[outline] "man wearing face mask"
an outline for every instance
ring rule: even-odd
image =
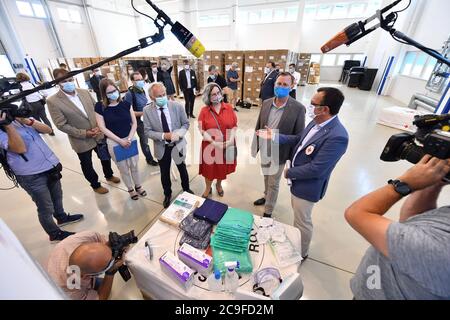
[[[236,106],[238,97],[238,86],[241,81],[239,78],[239,75],[237,71],[238,66],[238,62],[233,62],[230,69],[227,73],[227,85],[231,92],[230,102],[234,109],[234,111],[238,112],[239,111]]]
[[[260,131],[256,134],[265,139],[272,140],[276,143],[295,146],[291,159],[291,167],[285,170],[284,175],[291,185],[291,201],[294,212],[294,226],[300,229],[302,242],[302,258],[307,259],[309,252],[309,248],[313,232],[313,227],[311,215],[314,205],[324,197],[331,174],[336,165],[347,149],[349,137],[346,130],[337,117],[345,98],[341,91],[335,88],[326,87],[317,89],[319,91],[311,98],[311,105],[308,109],[308,115],[313,119],[300,135],[285,135],[276,133],[270,128]]]
[[[97,97],[97,101],[100,102],[101,100],[101,98],[99,86],[100,81],[106,77],[102,76],[100,68],[96,68],[98,69],[94,69],[92,77],[90,79],[90,83],[94,92],[95,92]]]
[[[94,191],[99,194],[105,194],[109,192],[106,188],[102,187],[92,162],[92,152],[97,153],[101,162],[104,175],[107,181],[115,183],[120,183],[120,179],[114,176],[110,159],[100,159],[98,144],[103,140],[104,136],[98,127],[95,116],[94,107],[95,102],[88,90],[76,89],[73,77],[59,82],[60,89],[58,93],[48,98],[47,103],[50,115],[57,128],[68,135],[72,149],[76,152],[79,158],[82,171],[85,178],[90,184]],[[64,69],[56,69],[52,72],[55,79],[66,76],[68,71]]]
[[[133,72],[130,77],[133,84],[125,95],[124,100],[130,104],[133,108],[137,122],[137,129],[136,131],[139,138],[140,146],[143,153],[146,159],[147,164],[153,166],[157,166],[158,164],[154,159],[148,144],[148,139],[145,135],[144,129],[144,125],[142,120],[143,110],[145,106],[149,103],[144,90],[145,82],[140,72]],[[149,80],[151,76],[150,74]]]
[[[303,130],[305,126],[305,115],[306,109],[302,104],[289,96],[294,79],[290,73],[284,72],[278,75],[275,85],[275,98],[268,99],[264,101],[258,118],[255,130],[257,132],[268,127],[279,132],[280,134],[291,135],[299,135]],[[255,201],[253,205],[258,206],[265,205],[264,217],[271,217],[277,200],[280,180],[287,160],[289,160],[294,146],[286,145],[278,145],[255,136],[252,145],[252,156],[255,158],[260,151],[262,171],[264,176],[264,197]]]
[[[222,90],[225,90],[223,89],[227,88],[227,82],[224,77],[220,75],[215,65],[211,65],[208,69],[209,75],[207,82],[207,83],[211,83],[213,82],[219,85]],[[224,95],[224,102],[226,103],[228,102],[227,95]]]
[[[278,74],[278,73],[275,68],[275,63],[271,61],[269,61],[266,65],[265,70],[264,68],[265,74],[265,76],[261,84],[261,88],[260,97],[262,101],[272,98],[275,96],[274,89],[275,84]]]
[[[89,231],[85,231],[69,237],[62,241],[51,251],[47,264],[47,272],[53,280],[64,292],[67,296],[73,300],[107,300],[110,295],[115,275],[119,267],[123,264],[123,260],[115,260],[112,255],[112,251],[106,237],[96,232]],[[78,280],[79,287],[75,286]],[[104,278],[98,278],[104,274]]]
[[[185,101],[185,109],[187,116],[191,118],[195,118],[193,113],[195,101],[195,91],[198,87],[197,83],[197,79],[195,71],[191,69],[190,65],[188,60],[184,60],[184,70],[179,71],[179,84],[180,88],[183,93]]]
[[[190,125],[186,114],[183,109],[182,105],[174,101],[169,101],[166,93],[166,89],[162,83],[153,83],[149,90],[150,96],[153,102],[152,104],[144,109],[144,123],[146,136],[154,141],[154,145],[155,155],[159,163],[161,174],[161,181],[165,196],[163,204],[164,208],[169,207],[172,197],[172,193],[170,171],[172,160],[174,161],[180,174],[183,191],[194,193],[190,190],[189,181],[189,177],[185,162],[185,158],[187,153],[186,148],[187,143],[184,137],[188,130]]]
[[[301,76],[299,72],[297,72],[295,68],[295,64],[290,64],[289,67],[289,72],[294,78],[294,83],[292,88],[290,92],[290,96],[295,99],[296,99],[297,93],[297,88],[299,84]]]
[[[150,83],[161,82],[162,82],[162,75],[158,68],[157,63],[158,62],[151,62],[151,68],[147,70],[148,76],[148,80]]]

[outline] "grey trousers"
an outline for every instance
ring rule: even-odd
[[[291,202],[294,212],[294,226],[300,230],[301,235],[302,257],[307,256],[309,252],[309,248],[311,241],[313,233],[312,214],[312,210],[315,204],[315,203],[299,198],[291,194]]]
[[[264,197],[266,201],[265,204],[265,213],[271,215],[273,212],[278,198],[280,181],[282,175],[284,171],[285,165],[279,165],[278,169],[276,173],[272,175],[264,175],[264,182],[265,186]],[[265,169],[263,167],[263,172]]]

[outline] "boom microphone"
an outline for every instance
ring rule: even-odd
[[[352,43],[380,27],[380,23],[371,28],[367,30],[365,29],[365,25],[370,22],[377,18],[381,18],[381,14],[385,13],[400,3],[403,0],[396,0],[396,1],[379,11],[369,18],[364,21],[360,21],[356,23],[350,25],[342,31],[337,34],[321,47],[321,52],[326,53],[344,44],[350,45]]]
[[[177,22],[173,23],[170,18],[165,12],[160,9],[150,0],[145,1],[158,13],[158,17],[172,26],[171,31],[175,36],[188,51],[192,53],[195,57],[200,58],[203,54],[205,52],[205,48],[201,42],[185,27],[181,23]]]

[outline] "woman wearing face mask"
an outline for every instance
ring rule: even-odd
[[[166,88],[167,94],[168,99],[174,101],[175,101],[175,93],[176,93],[174,84],[172,78],[171,74],[173,69],[173,67],[167,59],[162,59],[160,63],[160,67],[159,69],[161,74],[162,82]]]
[[[236,168],[236,158],[237,156],[235,139],[237,127],[237,118],[232,106],[223,102],[223,90],[215,83],[210,83],[205,87],[203,95],[203,101],[205,105],[202,109],[199,116],[199,128],[203,137],[201,153],[200,170],[200,174],[205,178],[206,188],[203,197],[206,198],[212,194],[212,182],[216,179],[216,190],[221,197],[224,196],[222,181],[226,179],[228,174],[235,172]]]
[[[143,197],[146,196],[146,191],[142,188],[138,170],[138,154],[132,157],[121,161],[117,161],[114,152],[114,147],[119,145],[125,148],[129,148],[133,142],[137,127],[137,121],[132,108],[128,102],[122,100],[118,89],[114,82],[109,79],[103,79],[100,83],[100,90],[102,98],[102,102],[96,104],[95,109],[97,122],[100,129],[106,136],[109,153],[119,169],[122,179],[127,187],[131,198],[134,200],[139,200],[139,195]]]

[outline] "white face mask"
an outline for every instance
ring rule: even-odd
[[[153,67],[152,70],[155,74],[158,70],[157,67]]]
[[[307,108],[307,116],[310,118],[314,120],[317,117],[321,115],[319,114],[315,114],[315,112],[314,112],[316,107],[312,105],[309,105]]]
[[[101,71],[96,71],[95,74],[97,76],[101,76]]]
[[[183,67],[187,70],[191,69],[190,68],[190,65],[186,65]]]
[[[266,67],[265,67],[264,71],[266,75],[267,74],[270,72],[270,68]]]

